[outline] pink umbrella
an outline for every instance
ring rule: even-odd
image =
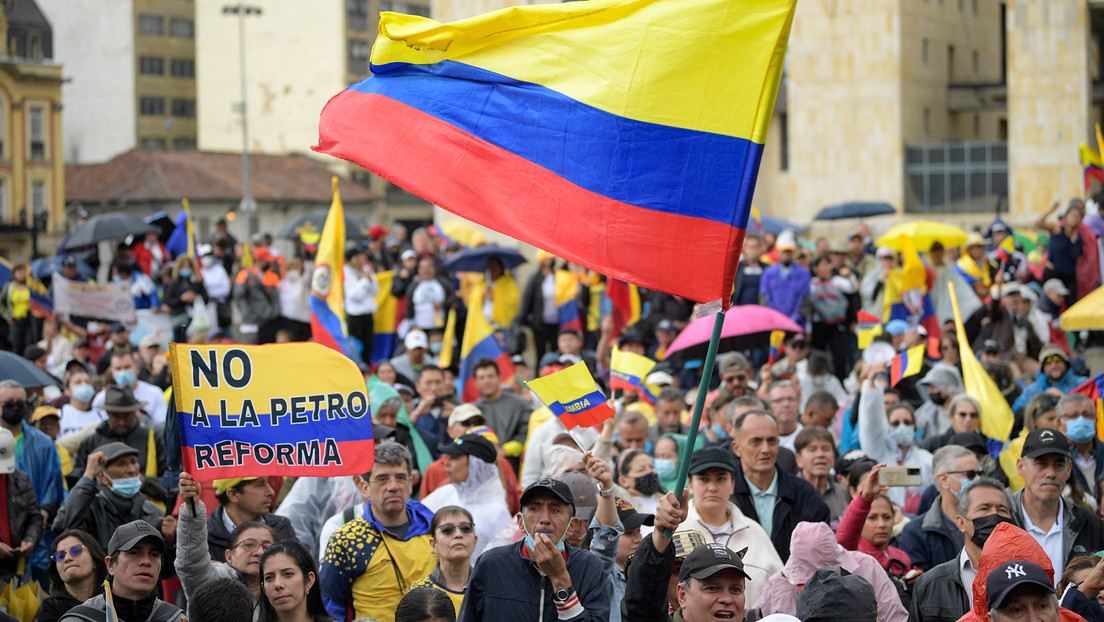
[[[771,331],[782,330],[788,333],[804,332],[802,327],[783,314],[771,308],[758,305],[738,305],[729,309],[725,316],[722,331],[719,352],[769,347],[769,336]],[[704,358],[713,329],[714,315],[693,320],[675,339],[667,350],[668,356],[677,353],[683,359]]]

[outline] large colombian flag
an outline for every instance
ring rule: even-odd
[[[317,151],[350,160],[452,212],[612,277],[702,302],[728,298],[738,262],[760,160],[780,78],[796,0],[593,0],[508,8],[448,24],[417,16],[382,13],[371,61],[372,76],[333,97],[321,114]]]
[[[397,327],[399,323],[398,301],[391,293],[392,284],[395,274],[392,269],[375,274],[379,285],[379,291],[376,295],[377,310],[373,316],[373,341],[370,359],[372,365],[390,359],[395,349]]]
[[[310,303],[312,340],[351,357],[343,301],[343,268],[345,239],[345,222],[342,203],[338,190],[338,180],[336,176],[332,178],[333,199],[320,239],[311,285],[311,298]]]
[[[474,366],[480,359],[487,358],[494,360],[498,366],[500,377],[505,378],[513,376],[516,372],[511,360],[498,341],[490,324],[480,311],[484,295],[486,283],[479,283],[473,287],[469,295],[467,316],[460,353],[460,378],[462,389],[461,402],[472,402],[478,400],[480,395],[475,385],[474,374]]]

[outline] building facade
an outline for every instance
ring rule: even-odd
[[[47,20],[32,0],[0,1],[0,31],[5,35],[0,44],[0,255],[14,260],[29,259],[37,248],[43,250],[64,229],[64,166],[62,156],[62,68],[53,60],[53,33]]]
[[[102,162],[135,147],[155,149],[195,149],[197,134],[194,1],[190,0],[99,0],[95,2],[73,2],[69,0],[39,0],[55,32],[57,60],[65,66],[63,95],[68,103],[64,133],[64,156],[69,163]]]

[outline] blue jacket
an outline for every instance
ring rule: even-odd
[[[777,497],[774,509],[771,540],[783,562],[787,561],[790,554],[790,543],[792,532],[799,522],[820,522],[829,523],[830,511],[817,490],[805,480],[784,471],[776,465],[776,478],[778,478]],[[741,463],[736,460],[736,479],[732,500],[748,518],[760,522],[748,484],[743,474]]]
[[[801,312],[802,306],[810,291],[811,275],[808,270],[796,263],[792,263],[788,273],[784,275],[780,262],[765,269],[760,280],[760,294],[766,298],[766,305],[781,312],[799,324],[804,325],[806,319]]]
[[[61,461],[54,442],[45,434],[27,423],[22,422],[22,452],[17,461],[16,469],[27,473],[31,479],[40,508],[48,510],[51,516],[55,515],[67,495],[61,470]],[[54,535],[51,529],[46,529],[30,559],[33,568],[43,569],[48,566]]]
[[[1094,437],[1091,453],[1095,461],[1095,467],[1094,480],[1091,482],[1086,481],[1081,469],[1075,465],[1072,469],[1073,474],[1082,488],[1092,494],[1095,490],[1095,481],[1100,478],[1104,471],[1104,444],[1098,439]],[[1070,448],[1076,452],[1076,447]]]
[[[505,621],[558,622],[559,618],[553,599],[554,592],[550,581],[539,573],[536,564],[522,554],[523,540],[513,544],[488,550],[481,555],[473,569],[459,617],[460,622]],[[567,570],[583,611],[567,620],[571,622],[607,622],[610,612],[610,599],[606,587],[606,573],[599,558],[591,552],[565,544]]]
[[[1026,386],[1021,394],[1012,405],[1013,412],[1018,412],[1025,407],[1033,397],[1051,388],[1055,388],[1064,393],[1068,393],[1089,379],[1086,377],[1074,375],[1071,368],[1056,382],[1052,384],[1046,374],[1041,371],[1037,372],[1036,381]]]
[[[959,554],[960,549],[945,528],[941,506],[937,499],[923,516],[912,520],[904,528],[898,540],[898,547],[906,553],[914,565],[926,571],[942,563],[950,560]]]

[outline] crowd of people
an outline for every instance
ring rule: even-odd
[[[842,241],[748,232],[730,302],[768,306],[798,324],[775,353],[764,338],[749,349],[723,352],[703,385],[702,361],[670,347],[693,318],[696,305],[677,296],[642,290],[639,320],[619,327],[602,276],[542,252],[524,284],[494,258],[483,273],[449,273],[446,261],[463,249],[436,228],[374,227],[347,250],[342,281],[349,338],[369,394],[376,454],[371,472],[336,478],[247,477],[200,483],[182,469],[181,443],[168,397],[172,380],[163,343],[122,323],[41,311],[30,304],[30,266],[18,263],[0,292],[5,344],[57,381],[42,387],[0,381],[0,578],[31,577],[49,591],[37,614],[40,621],[106,620],[105,577],[120,620],[242,622],[504,620],[636,621],[769,620],[911,622],[1104,619],[1104,444],[1099,439],[1097,400],[1079,389],[1102,372],[1085,363],[1100,334],[1062,331],[1060,313],[1099,286],[1104,221],[1096,205],[1074,200],[1056,225],[1043,216],[1035,224],[1050,240],[1029,251],[1001,219],[957,247],[923,248],[925,302],[907,317],[891,317],[893,279],[909,260],[901,248],[877,245],[863,223]],[[242,245],[221,220],[196,255],[171,256],[157,232],[120,247],[106,274],[129,285],[136,307],[169,316],[175,342],[271,343],[310,339],[311,244],[299,243],[283,253],[264,235]],[[594,428],[567,429],[523,384],[582,361],[606,390],[616,349],[657,360],[642,389],[607,392],[616,415]],[[963,380],[964,336],[1016,418],[1007,438],[983,436],[980,422],[997,404],[977,399]],[[462,376],[459,353],[467,314],[483,314],[513,364],[509,370],[490,358],[470,362],[470,379]],[[920,345],[926,353],[918,372],[891,384],[893,356]],[[881,334],[860,349],[861,312],[884,319]],[[61,276],[79,282],[79,256],[66,254],[59,262]],[[956,330],[947,283],[955,283],[963,330]],[[705,407],[699,428],[692,435],[690,410],[700,396]],[[445,343],[449,313],[459,318],[453,343]],[[394,313],[392,330],[381,332],[376,314]],[[688,473],[685,490],[676,490],[680,466]]]

